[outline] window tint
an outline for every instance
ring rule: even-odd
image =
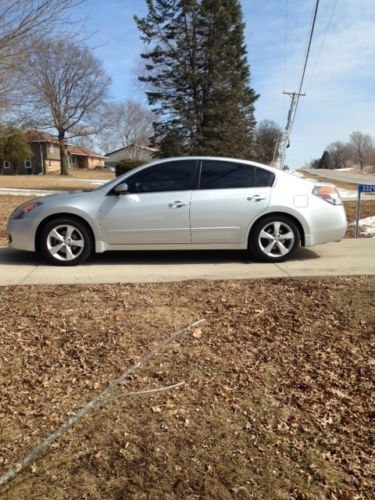
[[[264,170],[260,168],[255,168],[254,184],[254,187],[263,187],[272,186],[274,181],[275,175],[271,172]]]
[[[203,161],[200,183],[200,189],[222,189],[235,188],[252,187],[252,181],[253,167],[248,165],[232,162],[210,161]]]
[[[191,190],[193,186],[193,181],[195,170],[196,162],[189,160],[184,161],[170,162],[152,166],[126,179],[130,193],[138,193],[176,191]]]

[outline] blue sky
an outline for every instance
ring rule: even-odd
[[[358,130],[375,136],[375,0],[321,0],[304,89],[306,96],[301,99],[291,138],[291,145],[288,150],[286,163],[294,168],[302,166],[311,159],[320,156],[327,145],[336,140],[348,141],[351,131]],[[315,0],[241,0],[246,26],[246,37],[251,73],[251,86],[261,95],[256,104],[256,120],[271,119],[284,127],[291,98],[282,94],[283,90],[290,91],[297,90],[306,48],[309,29]],[[75,13],[76,17],[85,18],[88,31],[94,34],[90,40],[90,44],[113,79],[112,92],[113,97],[121,100],[131,98],[146,102],[144,90],[137,80],[136,75],[141,63],[139,55],[142,49],[138,31],[133,20],[134,15],[143,16],[146,12],[145,0],[86,0],[86,4]]]

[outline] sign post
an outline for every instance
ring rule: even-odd
[[[361,193],[375,193],[375,184],[359,184],[358,187],[357,205],[356,214],[355,234],[355,238],[359,238],[359,229],[360,211]]]

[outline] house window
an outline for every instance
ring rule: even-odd
[[[11,168],[11,165],[9,161],[4,161],[3,164],[4,169],[8,169]]]
[[[52,154],[54,154],[54,145],[52,144],[50,144],[49,148],[49,152]]]
[[[29,168],[28,169],[32,168],[32,164],[31,160],[25,160],[24,163],[25,168]]]

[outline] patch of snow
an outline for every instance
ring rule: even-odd
[[[375,238],[375,216],[372,216],[359,220],[360,233],[366,236]]]
[[[356,199],[358,195],[357,191],[345,190],[346,189],[337,188],[340,194],[341,198],[346,199]]]
[[[295,170],[288,170],[287,172],[295,176],[303,178],[305,176],[302,173]]]
[[[375,238],[375,216],[370,216],[366,218],[364,218],[359,220],[359,232],[362,236]],[[350,225],[355,227],[355,223],[351,223]]]

